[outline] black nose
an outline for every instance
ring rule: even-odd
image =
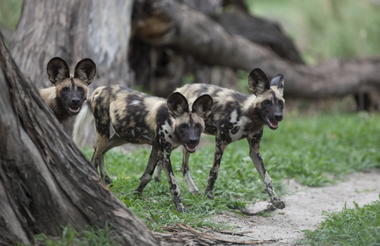
[[[80,99],[76,98],[73,98],[72,101],[73,104],[76,105],[80,103]]]
[[[283,117],[283,115],[281,114],[275,114],[274,116],[277,121],[281,121]]]
[[[194,146],[198,144],[199,140],[197,139],[190,139],[188,142],[189,145],[193,145]]]

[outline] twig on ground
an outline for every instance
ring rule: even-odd
[[[159,237],[165,240],[170,240],[171,242],[178,243],[182,241],[186,245],[232,245],[257,245],[267,243],[273,243],[278,241],[280,239],[260,240],[242,240],[238,238],[246,235],[237,233],[224,231],[220,232],[216,231],[214,232],[231,235],[237,237],[237,239],[231,239],[223,238],[219,236],[199,231],[187,225],[178,223],[175,227],[169,227],[165,228],[167,231],[174,232],[170,234],[160,233],[155,233],[157,237]]]

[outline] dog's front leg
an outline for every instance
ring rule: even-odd
[[[140,180],[140,184],[136,190],[135,192],[138,194],[141,194],[146,185],[151,181],[152,175],[155,169],[160,158],[159,157],[160,154],[159,151],[158,147],[156,145],[152,145],[152,149],[150,155],[148,163],[143,175],[141,176]]]
[[[217,179],[221,161],[224,151],[228,144],[222,141],[220,137],[216,136],[216,147],[215,151],[213,167],[211,169],[209,174],[208,183],[207,187],[205,191],[205,194],[208,198],[213,199],[214,197],[213,193],[213,189],[216,179]]]
[[[178,185],[176,182],[171,164],[170,159],[170,152],[172,151],[167,150],[163,150],[162,161],[162,165],[164,166],[167,176],[173,201],[175,204],[177,211],[182,212],[184,212],[184,207],[181,201],[180,196],[180,190]]]
[[[265,185],[265,189],[269,196],[272,203],[274,207],[281,209],[285,208],[285,204],[277,195],[272,185],[272,180],[266,170],[264,164],[263,160],[260,155],[259,150],[260,143],[263,132],[262,130],[258,133],[248,137],[247,139],[249,144],[250,150],[250,156],[261,178]]]
[[[188,165],[190,154],[185,148],[183,148],[183,152],[182,169],[183,175],[184,177],[190,192],[193,194],[197,194],[199,191],[197,187],[192,178],[192,174],[191,176],[189,165]]]

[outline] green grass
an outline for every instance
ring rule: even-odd
[[[343,1],[329,0],[311,0],[307,1],[291,0],[284,1],[282,0],[246,0],[250,8],[253,13],[279,22],[285,30],[293,38],[300,49],[305,60],[309,63],[315,64],[322,60],[334,58],[350,58],[360,56],[372,56],[380,53],[380,46],[378,41],[380,37],[380,15],[378,14],[380,9],[380,4],[375,1],[365,1],[347,0]]]
[[[20,17],[21,13],[22,0],[3,0],[1,1],[0,2],[0,25],[4,26],[11,29],[15,29]]]
[[[343,209],[342,212],[330,214],[328,218],[321,224],[317,230],[313,231],[306,231],[306,239],[302,242],[314,246],[371,246],[380,245],[380,201],[377,201],[361,208],[357,206],[353,209]]]
[[[281,181],[286,178],[293,178],[304,185],[313,186],[319,186],[333,182],[351,172],[358,171],[380,166],[379,138],[380,132],[380,115],[356,114],[323,114],[312,116],[294,116],[286,118],[278,130],[272,131],[266,128],[261,146],[261,152],[268,171],[272,178],[277,191],[281,194]],[[208,219],[210,215],[242,206],[246,203],[268,198],[264,191],[264,187],[248,156],[248,147],[246,141],[241,141],[232,144],[228,147],[223,158],[219,176],[215,186],[215,200],[210,200],[201,195],[193,195],[189,193],[180,172],[181,152],[176,150],[172,155],[172,160],[177,180],[180,185],[182,197],[188,212],[180,214],[176,211],[171,199],[166,178],[162,174],[162,179],[160,183],[152,181],[145,189],[141,198],[133,194],[146,165],[150,150],[141,149],[127,155],[111,150],[106,156],[105,162],[109,173],[115,178],[111,190],[135,213],[144,220],[151,229],[160,230],[165,226],[169,226],[181,222],[197,227],[217,227],[223,225],[215,225]],[[207,183],[207,178],[212,163],[214,148],[212,143],[213,139],[209,137],[205,140],[212,141],[190,157],[190,165],[194,179],[202,193]],[[91,151],[86,150],[86,155],[90,157]]]
[[[104,230],[94,229],[90,229],[79,232],[74,229],[69,227],[65,227],[62,232],[62,234],[58,237],[53,237],[42,234],[35,236],[35,241],[34,245],[55,246],[110,246],[114,246],[117,244],[112,243],[108,228]]]

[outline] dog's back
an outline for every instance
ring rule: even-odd
[[[217,125],[221,120],[225,120],[229,118],[236,118],[241,116],[241,109],[246,101],[248,100],[248,96],[231,89],[225,88],[220,87],[215,85],[209,84],[193,83],[195,84],[188,84],[181,87],[176,90],[186,96],[189,100],[191,102],[201,95],[203,94],[207,94],[211,96],[214,102],[212,108],[211,113],[204,118],[206,125],[205,133],[215,135],[216,133]],[[237,113],[232,113],[235,111]]]
[[[167,118],[169,117],[165,99],[151,96],[140,92],[118,86],[103,87],[96,88],[90,99],[91,105],[98,130],[105,135],[107,135],[106,131],[109,131],[110,124],[119,136],[128,140],[128,142],[135,143],[146,143],[151,144],[156,130],[158,117]]]

